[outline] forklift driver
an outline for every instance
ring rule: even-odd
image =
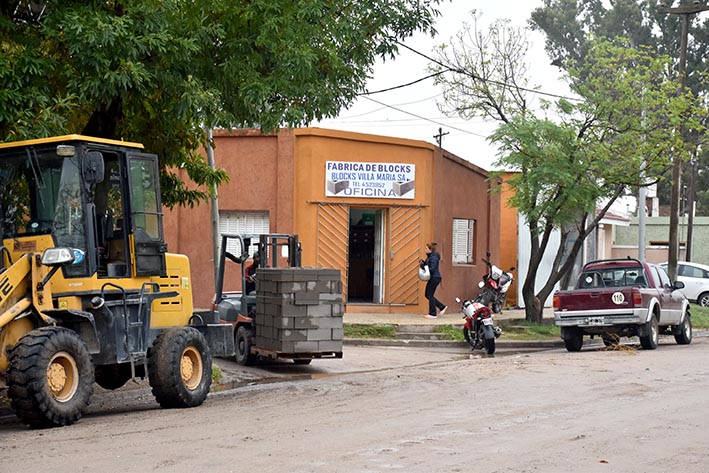
[[[256,270],[259,266],[260,261],[260,257],[259,253],[255,253],[252,258],[252,264],[247,267],[245,271],[246,273],[246,283],[245,290],[246,294],[250,294],[255,291],[256,283]]]

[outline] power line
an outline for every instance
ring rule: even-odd
[[[526,92],[574,101],[582,101],[582,99],[556,94],[509,84],[505,82],[482,78],[473,73],[460,68],[453,68],[414,49],[400,42],[395,40],[399,45],[424,58],[446,69],[438,73],[441,74],[447,72],[454,72],[459,74],[466,75],[474,79],[482,82],[486,82],[505,87],[516,88]],[[432,76],[428,76],[420,80],[426,79]]]
[[[464,133],[485,138],[487,138],[487,136],[445,124],[438,121],[421,116],[398,108],[384,103],[367,96],[363,96],[363,98],[405,114],[442,126],[444,126]]]
[[[369,95],[391,91],[410,86],[436,76],[449,72],[448,70],[444,70],[446,71],[441,71],[428,75],[424,77],[408,83],[395,86],[388,88],[375,91],[371,91],[364,92],[357,95],[364,96]]]

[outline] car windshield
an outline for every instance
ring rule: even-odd
[[[647,282],[642,272],[642,268],[637,267],[624,267],[602,268],[584,271],[579,277],[576,288],[578,289],[589,288],[619,287],[646,286]]]

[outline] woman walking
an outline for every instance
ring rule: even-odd
[[[443,316],[447,308],[447,307],[435,298],[435,292],[442,279],[439,268],[440,258],[440,254],[436,251],[437,247],[437,242],[426,243],[426,249],[427,259],[420,263],[421,267],[428,265],[430,274],[430,278],[427,282],[425,290],[425,296],[429,302],[429,313],[424,317],[429,318],[437,318],[436,308],[440,310],[440,315]]]

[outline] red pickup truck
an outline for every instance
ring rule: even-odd
[[[692,329],[688,301],[680,291],[685,285],[679,281],[672,284],[663,267],[634,259],[609,259],[590,262],[584,266],[574,289],[555,292],[553,299],[555,324],[561,328],[561,336],[569,352],[581,351],[584,335],[600,336],[606,346],[617,344],[621,336],[638,336],[643,349],[656,349],[660,332],[671,332],[678,344],[690,344],[692,339]]]

